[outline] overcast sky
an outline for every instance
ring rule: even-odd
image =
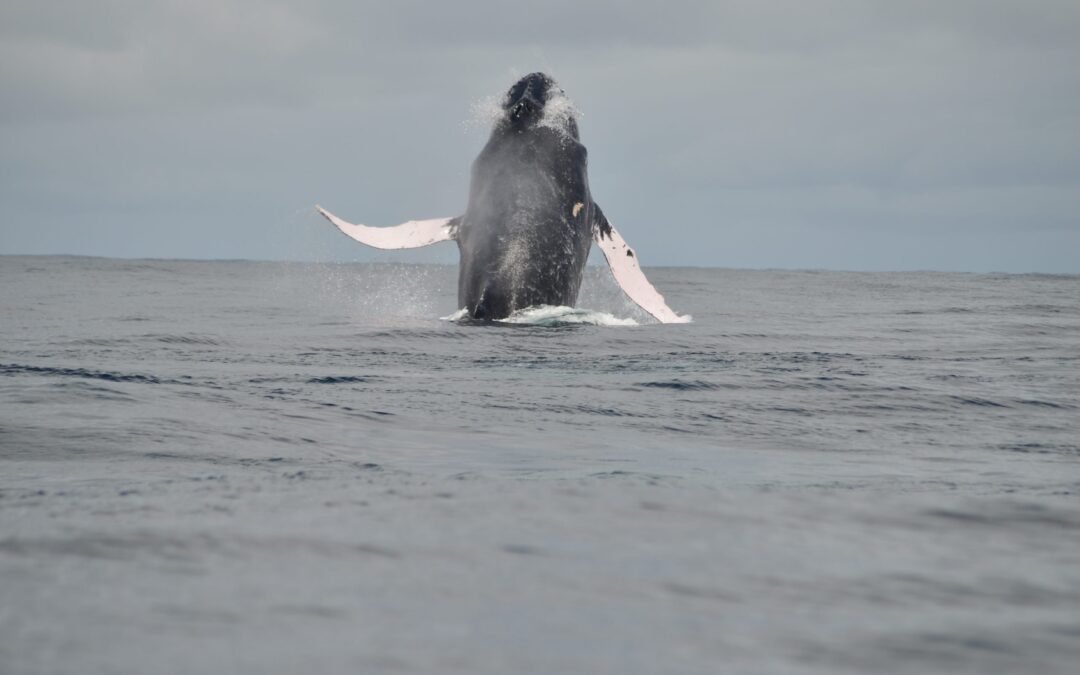
[[[581,139],[589,147],[592,195],[648,265],[1080,272],[1080,2],[1070,1],[668,1],[635,7],[629,2],[466,0],[458,2],[322,0],[106,0],[61,2],[2,0],[0,7],[0,253],[75,254],[127,257],[457,261],[453,243],[432,251],[374,252],[352,242],[312,213],[316,202],[355,222],[386,226],[411,218],[459,215],[465,207],[470,163],[487,138],[474,110],[481,99],[504,92],[518,76],[537,69],[553,73],[581,111]]]

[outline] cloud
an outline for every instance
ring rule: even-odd
[[[966,232],[997,232],[1002,253],[1051,232],[1080,237],[1080,17],[1074,2],[670,2],[641,5],[563,0],[529,4],[474,0],[453,3],[300,1],[47,3],[8,0],[0,8],[0,197],[10,208],[0,228],[4,250],[166,255],[181,248],[190,255],[287,258],[305,255],[299,233],[281,231],[280,246],[263,236],[265,224],[317,200],[375,223],[426,215],[449,215],[463,206],[469,162],[483,142],[484,130],[462,128],[476,99],[503,91],[517,75],[541,68],[555,74],[580,107],[594,193],[650,262],[856,266],[895,265],[895,256],[873,256],[873,234],[884,243],[951,232],[955,268],[981,264],[964,251]],[[76,232],[95,213],[112,233],[68,249],[21,223],[46,207],[56,228]],[[810,246],[763,257],[780,233],[794,241],[836,241],[858,231],[863,251],[826,254]],[[1060,261],[1061,239],[1045,238],[1046,260]]]
[[[70,11],[59,11],[53,3],[18,3],[4,6],[4,30],[0,44],[0,81],[9,93],[11,105],[5,106],[4,119],[10,121],[81,117],[96,115],[132,115],[256,103],[285,104],[297,101],[313,91],[312,78],[301,77],[305,69],[315,65],[311,51],[319,32],[295,7],[273,3],[113,2],[74,4]]]

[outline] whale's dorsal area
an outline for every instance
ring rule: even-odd
[[[641,271],[637,256],[592,200],[587,177],[587,153],[580,139],[573,105],[552,78],[542,73],[533,73],[520,79],[507,93],[487,144],[473,163],[468,205],[463,216],[410,221],[391,227],[374,227],[350,223],[320,207],[316,209],[346,235],[363,244],[382,249],[415,248],[453,239],[460,251],[458,303],[473,319],[500,320],[526,307],[542,305],[575,305],[591,244],[598,244],[617,283],[630,299],[662,323],[683,323],[691,319],[674,313]]]

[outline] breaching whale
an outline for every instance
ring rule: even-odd
[[[520,309],[538,305],[575,306],[591,244],[598,244],[617,283],[629,298],[662,323],[689,321],[671,310],[640,269],[636,255],[610,223],[591,195],[587,175],[587,153],[563,90],[545,73],[531,73],[514,84],[504,98],[489,140],[472,165],[468,204],[463,216],[411,221],[392,227],[373,227],[349,223],[318,206],[318,211],[348,236],[368,246],[384,249],[414,248],[454,239],[460,250],[458,304],[475,320],[500,320]]]

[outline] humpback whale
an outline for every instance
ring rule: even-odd
[[[383,249],[415,248],[449,240],[457,241],[460,253],[458,304],[472,319],[501,320],[518,310],[537,305],[575,306],[591,244],[598,244],[618,285],[629,298],[662,323],[688,322],[690,318],[674,313],[641,271],[636,254],[613,227],[591,195],[587,175],[587,153],[564,91],[545,73],[531,73],[514,84],[503,99],[488,142],[472,164],[468,202],[463,216],[409,221],[393,227],[373,227],[347,222],[319,206],[317,210],[343,233],[366,245]]]

